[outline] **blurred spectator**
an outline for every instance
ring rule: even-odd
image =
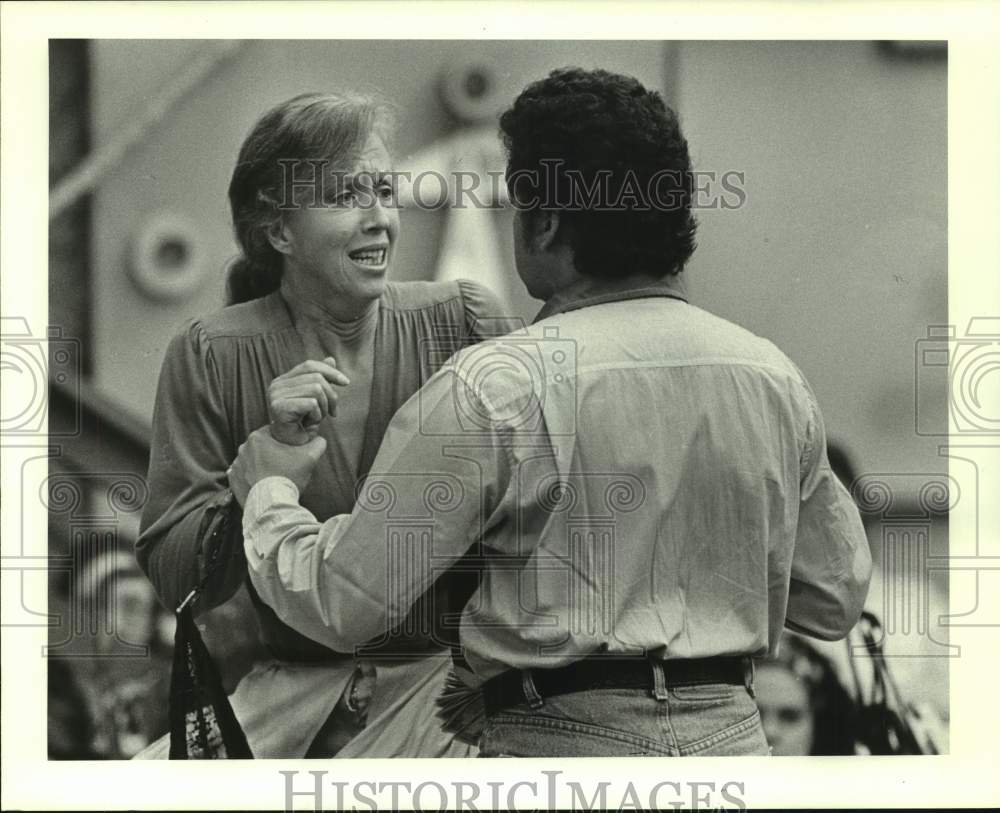
[[[75,679],[74,671],[67,660],[51,659],[48,665],[48,723],[47,730],[48,756],[49,760],[95,759],[100,757],[94,748],[94,725],[91,708],[87,697]]]
[[[172,616],[161,609],[150,586],[130,553],[114,550],[95,557],[82,571],[71,600],[72,613],[82,615],[75,626],[88,632],[59,648],[49,662],[49,752],[52,759],[128,759],[167,730],[167,708],[172,642]]]
[[[755,688],[765,734],[774,756],[837,755],[854,755],[856,709],[851,697],[842,685],[832,664],[801,637],[786,633],[782,640],[779,653],[775,658],[758,662]]]

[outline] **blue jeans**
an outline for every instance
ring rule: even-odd
[[[488,717],[480,743],[480,757],[500,757],[711,756],[769,755],[769,750],[756,704],[747,687],[728,684],[704,684],[667,688],[657,700],[649,690],[605,688],[546,697],[540,707],[532,709],[526,702],[505,708]]]

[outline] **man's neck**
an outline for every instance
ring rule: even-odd
[[[659,277],[643,274],[637,274],[622,278],[614,279],[578,276],[574,281],[558,290],[547,301],[533,321],[538,321],[558,313],[602,303],[646,296],[667,296],[687,301],[686,285],[682,274]]]

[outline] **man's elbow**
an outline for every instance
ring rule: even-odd
[[[326,616],[323,621],[317,633],[328,647],[337,652],[344,653],[353,653],[365,644],[370,642],[372,635],[368,634],[367,627],[354,618],[345,616],[337,617]]]
[[[846,638],[859,620],[863,611],[868,592],[868,577],[863,582],[859,581],[845,587],[837,613],[833,611],[825,621],[824,635],[815,636],[830,641],[837,641]]]
[[[855,613],[853,607],[849,609],[842,605],[836,608],[832,608],[821,617],[816,616],[810,617],[797,614],[790,614],[786,616],[785,623],[786,628],[796,633],[824,641],[838,641],[845,638],[860,618],[861,612],[860,607]]]
[[[866,549],[863,554],[856,556],[849,571],[835,589],[820,590],[813,586],[793,581],[786,618],[786,626],[793,631],[823,640],[836,641],[845,638],[859,621],[867,599],[872,569],[870,556]]]
[[[321,600],[313,604],[310,596],[310,605],[297,611],[287,607],[283,610],[289,617],[281,619],[293,627],[301,626],[306,618],[311,630],[300,630],[324,644],[334,651],[342,653],[352,653],[363,646],[370,644],[374,638],[385,631],[376,613],[363,611],[362,608],[349,601],[337,600],[326,602]]]
[[[872,561],[868,545],[864,544],[857,550],[852,565],[851,574],[844,587],[845,594],[843,621],[839,638],[845,638],[858,622],[864,609],[868,596],[872,571]]]

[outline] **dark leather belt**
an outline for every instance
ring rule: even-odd
[[[592,656],[562,667],[551,669],[509,670],[486,681],[481,687],[487,713],[492,714],[505,708],[527,702],[530,706],[537,707],[549,696],[606,688],[624,688],[656,690],[656,665],[662,665],[665,687],[720,683],[749,686],[753,667],[749,657],[726,657],[656,661],[646,658],[617,658],[610,656]]]

